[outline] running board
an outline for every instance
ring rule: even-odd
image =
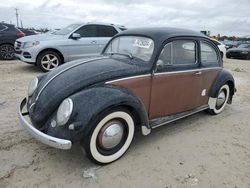
[[[193,110],[188,111],[180,113],[173,115],[163,117],[150,120],[149,123],[151,128],[156,128],[163,125],[170,123],[175,121],[186,117],[194,114],[207,109],[210,107],[208,105],[204,105],[202,106],[201,106]]]

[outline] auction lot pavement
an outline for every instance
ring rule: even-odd
[[[30,80],[41,72],[36,68],[18,61],[0,61],[0,188],[5,187],[115,187],[159,187],[163,188],[200,187],[207,187],[250,188],[250,61],[238,60],[226,60],[224,66],[232,72],[235,78],[238,91],[235,96],[232,105],[228,105],[223,113],[215,117],[203,112],[154,130],[149,136],[141,136],[138,132],[127,153],[119,160],[109,165],[99,167],[90,162],[83,153],[79,145],[75,145],[71,150],[65,151],[48,147],[38,142],[25,132],[19,124],[16,111],[18,103],[27,95],[27,87]]]

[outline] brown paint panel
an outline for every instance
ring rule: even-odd
[[[201,76],[194,74],[198,71],[194,71],[192,72],[185,72],[169,73],[160,75],[154,75],[152,83],[152,89],[150,109],[150,119],[161,117],[174,114],[185,111],[190,110],[199,106],[199,99],[201,91]]]
[[[206,70],[202,70],[202,85],[203,89],[206,89],[206,96],[201,97],[200,99],[200,103],[201,105],[208,104],[209,96],[209,94],[216,79],[222,69],[220,68],[216,69],[212,69]]]
[[[148,75],[148,76],[136,78],[137,77],[124,80],[120,80],[112,82],[112,85],[116,85],[127,89],[130,91],[140,99],[144,105],[148,113],[149,109],[151,88],[151,75]]]

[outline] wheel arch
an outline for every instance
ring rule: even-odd
[[[213,98],[216,98],[220,88],[222,85],[227,84],[229,85],[230,93],[230,97],[228,101],[228,103],[230,103],[231,105],[233,96],[234,95],[236,91],[235,86],[235,82],[233,77],[232,74],[228,71],[224,69],[219,73],[219,74],[216,79],[213,85],[212,84],[212,88],[209,96]]]
[[[37,54],[36,59],[36,65],[38,60],[39,54],[40,56],[43,52],[50,51],[56,52],[60,57],[62,59],[62,63],[66,62],[65,61],[65,58],[60,50],[53,48],[46,48],[42,50]]]
[[[2,42],[4,43],[0,43],[0,46],[8,44],[9,45],[13,46],[14,48],[14,44],[10,42]]]

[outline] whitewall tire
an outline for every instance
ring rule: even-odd
[[[227,103],[229,99],[230,95],[230,89],[228,85],[226,84],[222,86],[219,91],[217,95],[216,102],[214,109],[211,109],[210,111],[212,114],[216,115],[220,113],[224,110]]]
[[[112,162],[118,159],[126,152],[130,145],[133,139],[134,135],[134,130],[135,130],[133,117],[125,110],[119,109],[116,111],[114,110],[109,112],[102,116],[95,126],[90,130],[86,138],[83,142],[86,153],[89,159],[98,164],[107,164]]]

